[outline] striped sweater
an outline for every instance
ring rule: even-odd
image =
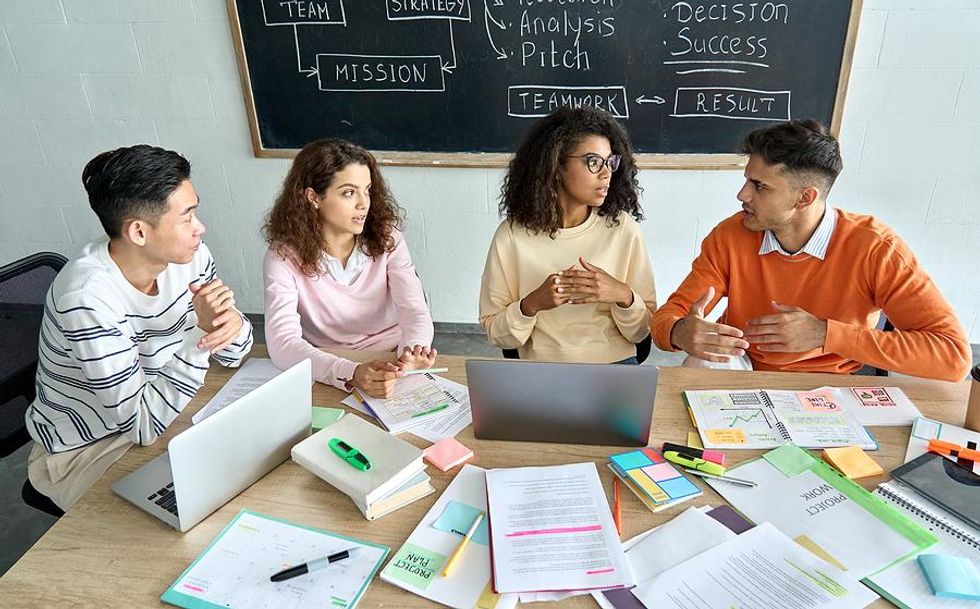
[[[128,282],[108,253],[108,240],[104,238],[85,246],[81,257],[69,262],[56,278],[48,292],[40,334],[36,389],[38,394],[25,415],[29,434],[50,452],[57,453],[83,447],[110,436],[124,433],[134,444],[149,445],[167,428],[203,385],[209,362],[209,351],[196,348],[205,332],[198,327],[188,283],[204,283],[216,277],[215,263],[204,243],[189,264],[171,264],[157,277],[158,295],[151,296],[139,291]],[[228,367],[237,367],[252,347],[252,327],[243,315],[243,328],[233,344],[214,355],[215,360]]]

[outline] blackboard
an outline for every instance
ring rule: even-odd
[[[459,165],[502,164],[535,120],[561,105],[595,104],[621,119],[648,165],[730,166],[743,135],[755,127],[792,118],[816,117],[838,131],[862,0],[683,0],[227,0],[257,156],[291,156],[307,142],[322,137],[344,137],[375,151],[387,162]]]

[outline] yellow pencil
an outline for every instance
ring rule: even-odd
[[[447,562],[443,570],[442,575],[448,577],[454,565],[462,555],[464,550],[470,541],[476,530],[485,516],[485,512],[480,512],[474,520],[469,530]]]

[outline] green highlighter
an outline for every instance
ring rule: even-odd
[[[366,471],[371,469],[371,464],[368,458],[357,449],[351,446],[339,438],[334,437],[328,441],[328,445],[331,450],[353,467],[362,471]]]
[[[707,473],[720,476],[724,475],[726,468],[719,464],[711,462],[701,458],[684,455],[676,451],[665,451],[663,454],[664,458],[673,463],[681,465],[688,468]]]

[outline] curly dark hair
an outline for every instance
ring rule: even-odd
[[[609,114],[592,106],[574,109],[562,108],[537,122],[529,132],[510,163],[501,191],[499,209],[502,215],[535,234],[545,232],[553,239],[562,225],[562,210],[559,199],[561,183],[561,168],[566,159],[583,139],[591,135],[603,136],[609,140],[613,153],[623,156],[618,170],[612,174],[608,195],[597,211],[599,216],[605,216],[610,224],[616,224],[619,211],[626,211],[639,222],[643,217],[639,201],[640,187],[637,178],[637,169],[630,140],[626,130]]]
[[[363,252],[372,258],[394,249],[393,230],[401,228],[402,213],[381,175],[375,158],[364,148],[342,139],[321,139],[308,144],[296,156],[262,228],[263,237],[279,255],[293,260],[305,275],[312,277],[322,274],[320,263],[323,251],[320,214],[307,200],[304,189],[310,188],[322,196],[330,185],[335,175],[351,164],[367,165],[371,175],[370,205],[363,233],[357,238]]]

